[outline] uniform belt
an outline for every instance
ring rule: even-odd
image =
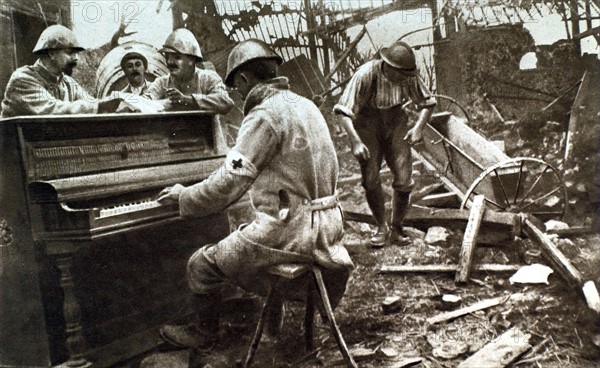
[[[334,195],[318,198],[313,200],[303,199],[301,203],[303,205],[309,207],[311,211],[325,210],[327,209],[336,208],[339,204],[339,199]]]

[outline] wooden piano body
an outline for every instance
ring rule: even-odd
[[[179,112],[145,115],[140,114],[19,117],[0,120],[0,366],[45,367],[66,363],[70,366],[108,366],[152,348],[157,340],[157,327],[186,313],[185,302],[188,293],[185,278],[186,260],[198,247],[225,237],[229,231],[227,216],[222,214],[196,219],[180,219],[177,205],[159,205],[155,200],[161,188],[177,183],[190,184],[203,180],[221,164],[227,149],[218,120],[203,112]]]

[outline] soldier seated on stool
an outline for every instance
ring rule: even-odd
[[[230,282],[247,290],[264,295],[270,287],[270,280],[265,270],[270,266],[283,263],[303,263],[316,264],[323,268],[331,298],[332,306],[336,306],[343,295],[348,277],[353,264],[345,247],[339,243],[343,234],[342,210],[335,195],[338,173],[337,157],[324,117],[311,101],[290,91],[287,78],[278,77],[278,66],[283,60],[260,40],[247,40],[235,46],[228,58],[228,70],[225,82],[228,86],[235,86],[245,99],[243,120],[236,143],[227,156],[222,167],[203,182],[187,187],[178,184],[161,191],[159,202],[178,201],[182,216],[202,216],[223,210],[248,191],[256,214],[255,220],[247,226],[234,232],[220,242],[202,247],[189,259],[187,271],[188,284],[194,294],[195,321],[187,326],[164,326],[161,331],[162,338],[173,345],[181,347],[209,347],[218,339],[219,291],[224,282]],[[277,318],[271,318],[272,323],[277,325]]]

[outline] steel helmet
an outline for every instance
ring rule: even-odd
[[[235,46],[230,53],[228,59],[227,71],[225,80],[225,84],[231,88],[233,85],[233,76],[236,70],[250,61],[257,59],[269,59],[274,60],[280,65],[284,60],[277,54],[263,41],[256,39],[250,39],[242,42]]]
[[[73,32],[65,26],[59,25],[52,25],[45,29],[41,34],[33,50],[33,54],[39,54],[47,50],[56,49],[74,49],[80,51],[84,50],[84,49],[77,40]]]
[[[148,70],[148,62],[146,57],[140,53],[135,51],[130,51],[125,54],[122,58],[120,64],[121,68],[124,69],[125,64],[128,60],[133,59],[138,59],[142,60],[144,66],[144,70]]]
[[[401,41],[397,41],[389,47],[383,48],[380,50],[380,54],[383,60],[388,64],[393,67],[401,70],[404,74],[417,75],[416,60],[413,50],[407,43]]]
[[[180,28],[173,31],[167,38],[164,45],[159,51],[161,53],[178,53],[193,56],[202,61],[202,55],[200,46],[196,38],[192,32],[184,28]]]

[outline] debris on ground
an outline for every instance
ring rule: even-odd
[[[476,353],[458,365],[458,368],[479,368],[483,367],[490,368],[503,368],[509,365],[525,352],[531,348],[529,341],[532,335],[522,332],[517,326],[505,332],[500,336],[486,345]]]

